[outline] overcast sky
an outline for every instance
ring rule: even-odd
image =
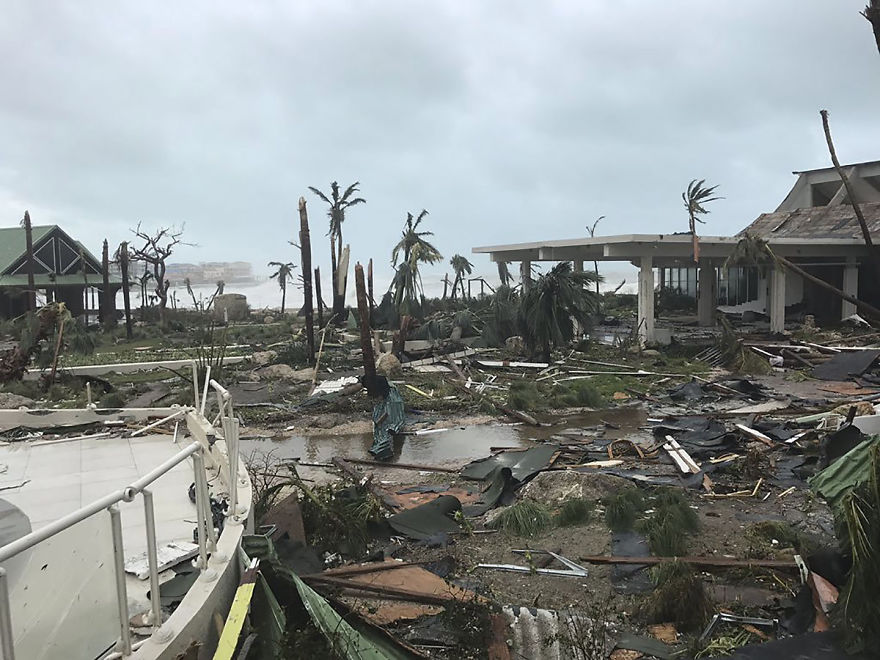
[[[880,159],[880,61],[868,23],[858,14],[866,0],[686,0],[452,1],[145,2],[6,0],[0,25],[0,207],[4,225],[16,225],[27,207],[35,224],[58,223],[97,253],[102,239],[125,240],[132,226],[186,225],[186,238],[200,247],[180,249],[177,261],[248,259],[264,271],[266,261],[300,260],[286,241],[294,237],[297,198],[308,198],[316,260],[328,271],[325,208],[306,188],[359,180],[368,203],[351,210],[344,229],[355,259],[386,267],[407,211],[429,210],[428,226],[446,258],[480,245],[582,236],[594,218],[604,214],[600,234],[685,231],[688,225],[679,195],[692,178],[707,178],[727,198],[714,204],[703,234],[731,234],[780,202],[793,182],[792,170],[828,166],[818,110],[827,107],[842,161]],[[486,256],[474,256],[478,272],[494,273]]]

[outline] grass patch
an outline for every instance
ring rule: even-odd
[[[510,386],[508,396],[508,405],[515,410],[526,411],[533,411],[546,407],[546,401],[535,382],[522,380],[524,381],[514,381]]]
[[[582,407],[600,408],[606,406],[606,400],[590,380],[579,380],[555,385],[551,393],[552,406],[558,408],[573,407]]]
[[[654,499],[654,511],[651,516],[641,522],[638,529],[647,537],[652,553],[656,556],[676,557],[686,554],[688,534],[695,532],[699,526],[699,522],[696,512],[691,509],[684,495],[678,490],[668,488],[659,490]]]
[[[663,562],[651,569],[651,577],[655,584],[655,589],[643,603],[642,610],[649,621],[658,623],[673,622],[683,631],[700,629],[705,623],[713,610],[712,605],[702,581],[690,564],[677,561]]]
[[[613,531],[628,531],[632,529],[637,518],[644,509],[644,497],[641,491],[636,487],[630,487],[622,490],[614,495],[604,498],[606,524]]]
[[[769,520],[760,522],[750,525],[746,530],[745,535],[750,541],[771,544],[774,540],[778,542],[778,548],[793,548],[796,550],[806,549],[805,546],[809,545],[801,534],[795,530],[787,523],[783,521],[777,521]]]
[[[550,511],[545,505],[529,500],[522,500],[508,507],[491,523],[491,527],[520,537],[533,537],[548,531],[553,525],[553,520]]]
[[[574,498],[566,501],[554,517],[554,523],[559,527],[586,524],[592,517],[594,509],[594,505],[592,501],[582,498]]]

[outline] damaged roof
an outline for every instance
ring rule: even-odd
[[[861,230],[853,208],[848,204],[839,204],[763,214],[737,235],[742,236],[747,233],[767,239],[774,238],[826,238],[831,239],[862,238]],[[872,236],[880,236],[880,203],[866,203],[859,205],[867,222]]]

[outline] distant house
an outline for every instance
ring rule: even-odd
[[[64,302],[71,313],[76,317],[96,318],[98,312],[103,286],[103,275],[100,262],[79,242],[72,238],[57,225],[32,226],[33,267],[35,287],[39,298],[49,302],[55,301]],[[13,318],[27,311],[28,272],[25,229],[19,226],[0,228],[0,318]],[[110,279],[111,295],[111,304],[122,284],[118,276],[112,275]]]
[[[784,330],[786,311],[812,314],[826,320],[845,318],[855,312],[855,306],[781,268],[722,268],[724,262],[745,232],[765,239],[777,255],[787,258],[815,276],[875,306],[880,305],[880,288],[867,264],[868,255],[857,219],[841,180],[834,167],[798,172],[794,186],[774,212],[763,214],[735,236],[700,236],[700,264],[693,263],[691,234],[637,234],[545,241],[474,248],[473,253],[487,253],[494,262],[519,261],[528,287],[532,261],[573,261],[575,270],[583,268],[584,261],[625,261],[639,268],[638,322],[640,335],[648,342],[660,338],[655,331],[654,305],[655,269],[659,277],[659,287],[695,297],[699,325],[714,326],[716,309],[720,306],[727,311],[755,311],[768,314],[772,332]],[[874,242],[880,244],[880,160],[844,166]]]

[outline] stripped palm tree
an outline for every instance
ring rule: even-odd
[[[871,23],[878,51],[880,53],[880,0],[869,0],[869,1],[861,15]]]
[[[285,314],[286,292],[287,284],[293,280],[292,272],[296,267],[292,262],[277,262],[273,261],[266,264],[271,267],[276,267],[275,272],[270,275],[270,279],[274,279],[278,281],[282,293],[281,314]]]
[[[455,274],[455,279],[452,288],[452,298],[455,299],[457,288],[461,288],[462,298],[466,298],[465,286],[464,284],[465,276],[472,274],[473,264],[467,260],[464,256],[457,254],[450,259],[450,264]]]
[[[695,179],[689,183],[686,192],[682,193],[682,199],[689,215],[689,226],[693,241],[693,258],[695,263],[699,261],[699,242],[696,227],[697,222],[704,224],[705,222],[698,217],[709,212],[703,205],[723,198],[719,196],[712,196],[718,186],[705,187],[705,179],[699,181]]]
[[[591,328],[593,315],[598,308],[598,297],[591,288],[597,276],[594,272],[574,272],[570,262],[561,262],[536,280],[523,294],[519,317],[519,327],[526,345],[533,355],[539,355],[549,363],[551,347],[565,345],[575,337],[575,321],[583,328]]]
[[[337,182],[332,181],[329,196],[324,193],[316,187],[309,186],[310,191],[317,196],[329,206],[327,213],[329,220],[329,231],[331,254],[331,271],[333,287],[333,308],[334,314],[339,314],[338,318],[343,318],[342,312],[344,307],[345,295],[344,290],[339,294],[340,281],[343,285],[348,273],[339,273],[338,269],[342,258],[343,246],[343,226],[348,209],[356,205],[366,203],[365,198],[352,196],[359,192],[359,181],[348,186],[340,196],[340,188]]]
[[[500,282],[502,286],[509,286],[513,279],[513,277],[509,269],[509,264],[512,262],[504,261],[500,261],[496,263]]]
[[[420,224],[429,213],[424,209],[416,218],[409,212],[400,239],[392,251],[392,266],[396,267],[391,287],[395,307],[400,315],[413,315],[416,303],[422,291],[422,285],[419,269],[420,264],[435,264],[441,261],[443,257],[439,250],[428,241],[426,237],[433,236],[433,231],[419,231]]]

